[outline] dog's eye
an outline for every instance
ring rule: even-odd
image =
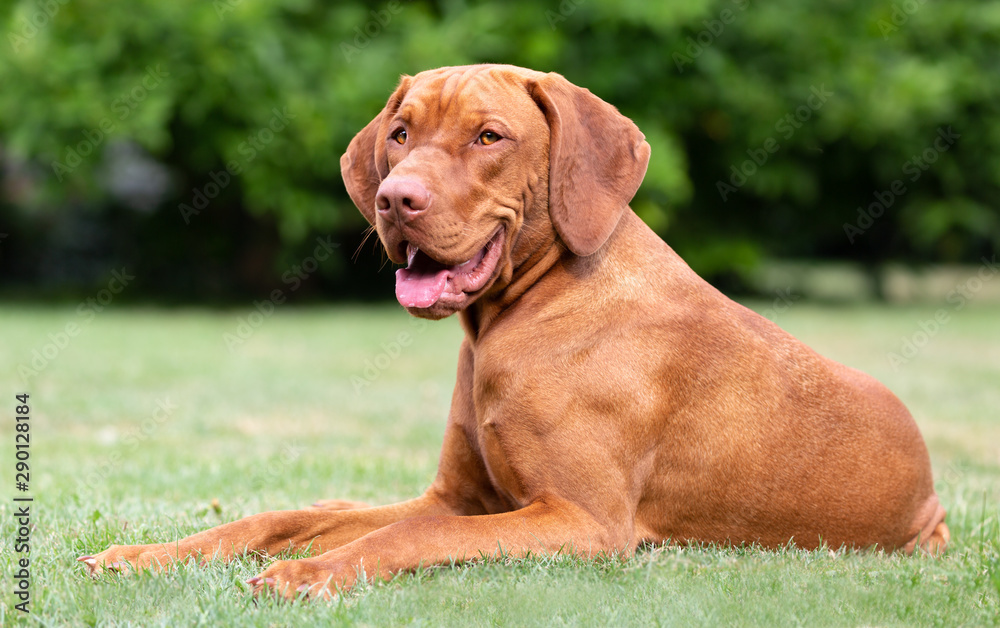
[[[479,137],[479,142],[483,145],[488,145],[492,144],[501,139],[500,135],[492,131],[483,131]]]
[[[394,141],[401,145],[405,144],[407,139],[407,135],[406,130],[400,129],[391,136]]]

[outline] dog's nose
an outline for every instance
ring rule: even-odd
[[[387,218],[394,214],[401,220],[407,220],[427,209],[430,204],[431,194],[421,182],[412,179],[398,178],[390,178],[384,180],[379,187],[376,198],[376,205],[380,214]]]

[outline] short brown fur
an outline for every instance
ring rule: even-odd
[[[949,539],[923,439],[906,408],[887,388],[863,373],[820,356],[771,322],[730,300],[701,279],[627,207],[645,172],[650,149],[639,129],[611,106],[559,76],[508,66],[484,65],[436,69],[403,79],[383,111],[354,138],[341,162],[350,197],[377,230],[391,260],[403,264],[408,243],[445,265],[468,261],[501,226],[503,252],[489,283],[480,290],[410,312],[434,320],[457,312],[466,332],[436,480],[421,497],[400,504],[377,507],[335,500],[311,509],[258,514],[169,544],[113,547],[82,559],[91,570],[156,567],[192,557],[225,558],[251,550],[271,553],[310,546],[322,553],[308,559],[275,562],[251,582],[258,592],[268,586],[286,595],[325,595],[354,583],[361,568],[370,577],[388,577],[399,570],[498,553],[574,552],[586,556],[633,552],[641,542],[692,541],[814,548],[821,545],[941,553]],[[407,213],[391,195],[401,189],[422,191],[423,204]],[[486,127],[504,138],[488,147],[475,142]],[[390,137],[400,127],[408,133],[403,145]]]

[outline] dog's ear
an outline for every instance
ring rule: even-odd
[[[557,233],[572,252],[582,257],[597,251],[611,235],[645,175],[650,154],[650,146],[636,125],[610,105],[587,90],[574,85],[558,74],[551,73],[538,80],[529,81],[528,90],[545,115],[550,129],[549,195],[550,216]]]
[[[399,85],[381,112],[354,137],[340,160],[342,175],[346,188],[352,200],[371,225],[375,225],[376,209],[375,200],[379,185],[389,172],[385,143],[388,122],[396,112],[411,83],[412,77],[403,76]]]

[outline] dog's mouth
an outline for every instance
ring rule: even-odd
[[[432,258],[411,243],[405,243],[407,266],[396,271],[396,295],[400,304],[407,308],[427,309],[439,303],[461,305],[466,295],[483,289],[494,275],[502,251],[505,231],[502,224],[483,248],[467,261],[450,267]]]

